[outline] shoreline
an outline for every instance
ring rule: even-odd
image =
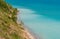
[[[36,36],[31,33],[27,27],[27,25],[26,27],[23,23],[23,28],[25,29],[21,31],[23,31],[23,37],[26,39],[37,39]],[[17,21],[18,25],[19,24],[21,23]]]
[[[26,28],[24,32],[24,37],[26,37],[28,39],[36,39],[36,37],[31,34]]]
[[[40,36],[39,36],[30,29],[29,27],[24,25],[25,26],[23,26],[28,36],[32,38],[30,39],[41,39]]]
[[[26,36],[26,39],[40,39],[40,37],[35,34],[37,33],[32,32],[32,31],[29,27],[24,24],[24,22],[21,23],[23,23],[24,31],[23,29],[24,34],[23,34],[25,38]],[[22,21],[23,20],[20,19],[20,22],[18,20],[19,25],[20,23]],[[20,14],[20,10],[18,8],[19,11],[17,15]]]

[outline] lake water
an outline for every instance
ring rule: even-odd
[[[58,0],[13,0],[15,1],[11,0],[6,0],[6,2],[7,2],[15,7],[16,7],[20,10],[20,14],[18,14],[18,20],[22,19],[21,20],[25,23],[23,24],[27,25],[27,27],[29,27],[33,32],[42,37],[45,39],[60,39],[60,1]],[[20,17],[21,17],[21,18],[20,19]]]

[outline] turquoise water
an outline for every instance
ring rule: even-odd
[[[58,0],[28,0],[30,1],[26,0],[13,0],[15,1],[10,0],[6,0],[6,2],[7,2],[15,7],[16,7],[20,10],[20,14],[18,14],[18,19],[19,21],[21,16],[21,18],[25,24],[26,26],[27,24],[27,28],[28,27],[35,33],[41,37],[45,39],[60,39],[60,1]]]

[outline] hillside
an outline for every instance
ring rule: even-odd
[[[0,39],[26,39],[23,35],[24,28],[22,26],[24,25],[21,23],[19,24],[15,21],[17,21],[17,16],[18,10],[17,9],[12,7],[8,4],[6,3],[2,0],[0,0]]]

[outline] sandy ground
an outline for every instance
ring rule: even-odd
[[[24,32],[26,33],[24,33],[24,37],[26,37],[28,39],[36,39],[26,28]]]

